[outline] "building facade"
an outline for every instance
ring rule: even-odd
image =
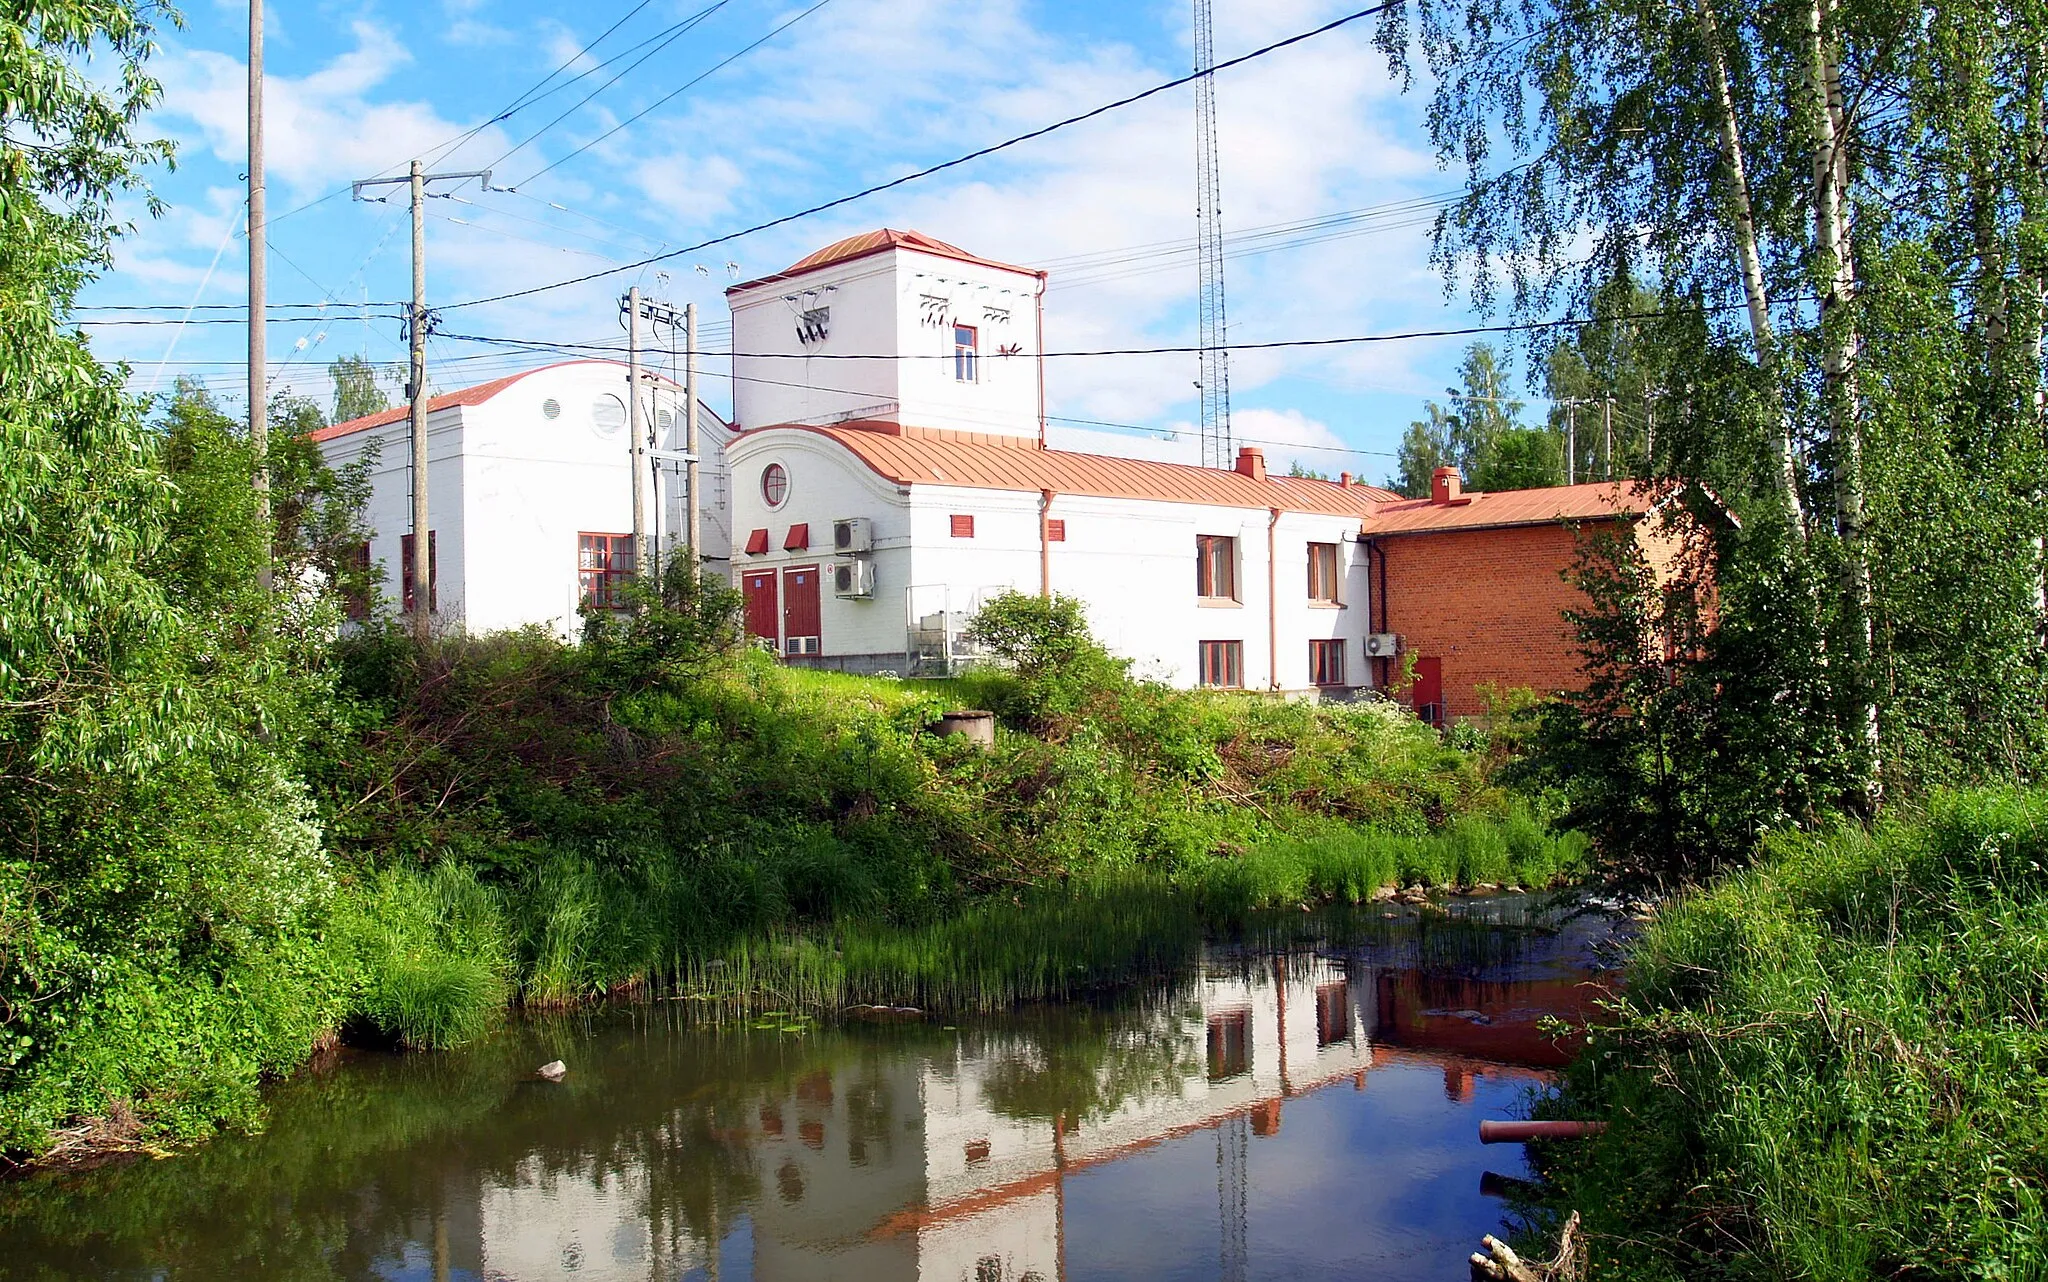
[[[539,624],[573,635],[584,599],[608,600],[631,573],[633,519],[626,364],[584,359],[556,364],[432,398],[427,419],[431,578],[429,606],[438,625],[481,632]],[[372,458],[372,492],[366,517],[374,535],[361,554],[383,570],[383,596],[396,608],[407,609],[411,601],[411,449],[408,410],[400,407],[324,428],[313,436],[330,466]],[[730,555],[731,499],[724,450],[733,433],[722,419],[699,405],[702,557],[721,569]],[[684,538],[684,487],[680,465],[663,462],[649,466],[643,523],[665,556]],[[685,436],[680,387],[643,371],[643,419],[658,449],[681,450]]]

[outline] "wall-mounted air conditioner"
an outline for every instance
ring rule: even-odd
[[[873,541],[871,521],[867,518],[846,518],[833,521],[833,551],[839,554],[857,554],[872,551]]]
[[[821,653],[821,638],[814,636],[792,636],[785,639],[784,654],[790,656],[814,656]]]
[[[872,598],[874,591],[874,568],[871,562],[859,559],[836,562],[831,566],[833,590],[836,597],[858,599]]]
[[[1397,634],[1389,633],[1368,634],[1363,640],[1363,651],[1366,656],[1375,658],[1390,657],[1396,654],[1399,648],[1399,638]]]

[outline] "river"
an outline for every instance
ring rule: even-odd
[[[1211,945],[1200,966],[1102,1000],[956,1021],[912,1015],[816,1020],[786,1014],[716,1017],[687,1001],[654,1001],[521,1021],[470,1049],[428,1056],[344,1050],[272,1089],[263,1133],[225,1136],[178,1156],[0,1183],[0,1279],[406,1279],[410,1280],[925,1279],[935,1282],[1077,1282],[1081,1279],[1463,1279],[1479,1236],[1504,1225],[1498,1178],[1527,1176],[1522,1149],[1478,1144],[1479,1119],[1518,1115],[1570,1051],[1538,1026],[1542,1015],[1580,1016],[1595,997],[1606,926],[1596,919],[1537,915],[1525,900],[1451,900],[1450,912],[1372,909],[1345,924],[1310,915],[1279,946]],[[538,1079],[534,1068],[560,1058],[570,1070],[559,1084]]]

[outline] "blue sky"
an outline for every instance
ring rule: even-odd
[[[326,399],[325,362],[342,353],[401,359],[398,325],[376,304],[408,292],[409,240],[402,204],[351,201],[349,180],[399,172],[417,154],[445,169],[491,168],[502,194],[468,184],[428,206],[429,303],[436,307],[610,268],[779,216],[1041,125],[1182,73],[1191,63],[1188,5],[832,0],[759,48],[607,138],[600,136],[815,2],[731,0],[677,33],[709,0],[651,0],[554,84],[647,40],[643,65],[578,106],[637,55],[597,70],[498,123],[490,120],[630,11],[638,0],[598,0],[579,6],[449,0],[415,4],[321,2],[270,6],[266,77],[272,300],[331,304],[325,316],[269,328],[274,383]],[[1193,98],[1185,88],[983,161],[712,250],[512,302],[450,311],[446,331],[549,341],[617,340],[616,297],[630,284],[701,306],[709,349],[723,345],[723,285],[776,270],[837,236],[882,225],[915,228],[992,258],[1050,267],[1046,336],[1050,350],[1169,345],[1194,340]],[[1226,231],[1241,238],[1227,264],[1232,340],[1261,341],[1455,326],[1474,319],[1429,265],[1424,220],[1394,210],[1336,223],[1311,236],[1258,229],[1438,195],[1459,185],[1428,150],[1421,93],[1399,94],[1361,23],[1223,74],[1218,83]],[[170,214],[142,224],[84,303],[237,303],[246,285],[240,221],[246,9],[242,3],[191,0],[184,29],[164,31],[154,68],[167,92],[150,125],[178,142],[178,167],[155,178]],[[1403,428],[1451,379],[1462,341],[1433,341],[1237,354],[1232,365],[1236,436],[1324,470],[1384,476]],[[1058,428],[1057,445],[1193,460],[1195,359],[1177,355],[1051,361],[1048,394],[1053,414],[1149,429]],[[133,361],[138,389],[198,375],[234,399],[243,339],[234,325],[94,327],[100,352]],[[1308,0],[1216,0],[1218,60],[1318,25],[1353,6]],[[542,359],[436,338],[429,357],[435,387],[452,390]],[[726,403],[722,380],[711,380],[708,401]]]

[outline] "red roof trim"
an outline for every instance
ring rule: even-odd
[[[617,366],[623,372],[626,363],[593,358],[557,362],[508,375],[492,381],[430,398],[427,406],[428,414],[448,408],[483,404],[527,377],[572,366],[590,364]],[[324,427],[310,434],[309,440],[318,443],[406,420],[409,416],[409,405],[400,405],[376,413]],[[653,375],[656,380],[678,390],[681,386],[661,376]]]
[[[903,249],[1045,279],[1047,272],[977,256],[958,247],[914,231],[882,228],[850,236],[816,251],[777,273],[728,286],[726,296],[764,285],[782,281],[829,266],[836,266],[897,249]]]
[[[769,530],[765,528],[756,528],[751,531],[744,549],[747,555],[762,555],[767,553],[769,549]]]

